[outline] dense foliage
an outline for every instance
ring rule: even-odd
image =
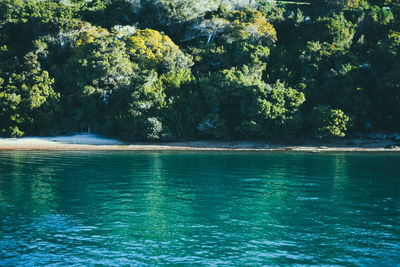
[[[341,137],[350,134],[382,131],[389,132],[400,131],[400,0],[355,0],[295,2],[279,2],[242,0],[30,0],[0,0],[0,136],[47,135],[92,131],[134,140],[143,139],[221,138],[226,139],[249,138]]]

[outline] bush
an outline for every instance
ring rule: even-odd
[[[343,137],[345,136],[346,127],[350,119],[342,110],[338,109],[331,109],[330,106],[325,106],[319,105],[321,106],[314,107],[311,112],[311,123],[313,127],[314,133],[316,137],[330,137],[334,136]]]
[[[148,117],[150,118],[147,118],[144,124],[144,128],[145,138],[151,140],[155,140],[160,138],[162,134],[163,130],[163,126],[162,124],[157,118],[153,117]]]

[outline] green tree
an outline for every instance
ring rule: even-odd
[[[311,112],[311,122],[314,132],[315,136],[320,137],[330,137],[335,136],[340,137],[344,137],[347,129],[347,125],[350,119],[344,112],[338,109],[331,109],[330,106],[321,106],[321,105],[314,108]]]
[[[125,42],[132,60],[147,69],[156,69],[159,73],[163,73],[171,71],[175,71],[188,69],[192,65],[192,61],[191,57],[183,53],[175,43],[166,35],[164,35],[155,30],[146,29],[144,30],[138,30],[135,34],[125,37]]]
[[[55,93],[54,88],[54,79],[50,78],[48,72],[42,70],[38,61],[37,56],[33,53],[28,53],[24,58],[24,62],[20,72],[14,73],[6,73],[8,80],[0,79],[0,96],[1,100],[0,125],[0,131],[3,136],[20,136],[25,133],[30,134],[46,134],[55,129],[54,120],[59,114],[59,94]]]
[[[224,137],[268,137],[282,135],[293,134],[297,134],[300,129],[300,118],[298,113],[300,105],[305,101],[304,94],[291,88],[287,88],[284,84],[278,81],[272,85],[265,84],[262,80],[262,75],[263,67],[259,66],[253,67],[243,66],[241,70],[233,68],[229,70],[224,70],[217,74],[212,80],[208,81],[208,85],[204,85],[204,96],[207,100],[209,113],[199,127],[206,133],[211,130],[211,133]],[[215,121],[210,121],[211,117]]]
[[[353,42],[353,38],[355,33],[355,26],[349,21],[344,17],[343,13],[338,14],[334,14],[330,17],[323,17],[318,19],[317,27],[318,37],[319,39],[327,42],[333,45],[335,49],[349,49]]]
[[[63,66],[63,76],[58,83],[61,89],[64,103],[68,113],[66,116],[69,120],[70,128],[77,130],[86,130],[98,128],[103,121],[107,111],[110,97],[114,92],[130,86],[132,79],[135,75],[133,63],[129,59],[126,48],[125,43],[109,33],[108,31],[100,27],[96,27],[86,23],[77,36],[70,36],[76,41],[72,45],[69,58]]]

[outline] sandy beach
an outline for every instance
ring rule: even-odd
[[[4,138],[0,138],[0,150],[140,150],[147,151],[179,150],[220,151],[226,150],[247,151],[307,151],[311,152],[336,151],[373,151],[400,152],[400,144],[390,139],[367,139],[361,139],[341,140],[329,143],[325,142],[310,141],[306,141],[300,145],[296,144],[275,143],[262,141],[195,141],[173,142],[138,142],[130,143],[119,140],[97,135],[79,134],[70,136],[42,137]]]

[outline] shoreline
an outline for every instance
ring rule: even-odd
[[[252,141],[193,141],[171,142],[124,142],[117,139],[108,138],[97,135],[89,135],[82,134],[70,136],[42,137],[4,138],[0,138],[0,151],[21,150],[84,150],[99,151],[103,150],[108,151],[206,151],[281,151],[308,152],[400,152],[400,142],[395,141],[388,139],[358,139],[338,140],[334,142],[326,142],[315,140],[307,140],[300,144],[291,144],[280,142]]]

